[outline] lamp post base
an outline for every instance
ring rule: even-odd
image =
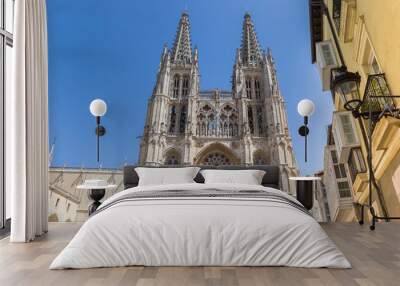
[[[89,216],[97,210],[97,209],[101,204],[100,200],[104,197],[105,193],[105,189],[91,189],[90,191],[89,189],[88,196],[89,198],[94,201],[92,204],[90,204],[88,208],[88,212]]]
[[[296,185],[296,197],[298,201],[300,201],[307,210],[311,210],[313,206],[313,181],[311,180],[297,180]]]
[[[364,223],[364,211],[365,207],[369,209],[371,217],[371,221],[370,230],[375,230],[376,226],[376,222],[379,220],[384,220],[388,222],[391,220],[400,220],[400,217],[381,216],[377,215],[373,206],[372,205],[364,204],[360,204],[356,203],[356,205],[360,206],[360,220],[358,221],[360,225],[363,225]]]

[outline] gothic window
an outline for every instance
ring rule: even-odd
[[[168,157],[167,158],[165,162],[166,165],[179,165],[179,162],[176,156],[174,154]]]
[[[176,107],[174,106],[172,106],[170,112],[170,116],[169,129],[169,133],[173,133],[175,132],[176,116]]]
[[[234,136],[238,136],[238,118],[236,114],[231,114],[229,117],[229,136],[236,137]]]
[[[232,161],[223,154],[218,152],[214,152],[207,155],[202,164],[208,166],[217,166],[232,165]]]
[[[245,82],[246,86],[246,97],[250,99],[252,98],[252,92],[251,83],[251,79],[249,78],[247,78]]]
[[[224,136],[228,136],[229,129],[228,129],[229,127],[227,121],[225,121],[223,125],[223,131],[222,135]]]
[[[219,132],[221,136],[226,136],[226,129],[228,128],[227,121],[228,119],[227,115],[222,112],[221,113],[219,117],[220,121],[219,128],[220,126],[220,128]]]
[[[253,113],[252,107],[248,107],[248,123],[251,135],[252,134],[254,134],[254,128]]]
[[[223,127],[222,132],[223,136],[229,136],[227,137],[237,136],[238,122],[236,112],[230,105],[225,105],[223,109],[221,111],[220,119],[223,124]]]
[[[215,135],[216,127],[216,119],[214,110],[207,104],[206,103],[199,111],[197,117],[198,121],[197,130],[197,134],[200,136],[210,136]]]
[[[260,150],[254,152],[253,157],[253,164],[256,165],[265,165],[269,164],[269,161],[266,154]]]
[[[255,93],[256,99],[260,99],[261,97],[261,90],[260,81],[257,79],[254,80]]]
[[[262,108],[261,106],[257,106],[257,117],[258,131],[259,135],[262,135],[264,130],[263,129],[263,119]]]
[[[208,117],[207,128],[207,135],[210,136],[216,136],[217,134],[217,124],[215,116],[212,112]]]
[[[186,106],[185,105],[181,107],[180,118],[179,131],[181,134],[185,133],[186,121],[187,114],[186,110]]]
[[[183,97],[187,97],[189,94],[189,77],[190,76],[186,75],[183,77],[182,88],[182,95]]]
[[[223,109],[225,112],[230,113],[234,110],[233,109],[230,105],[225,105],[225,107]]]
[[[180,77],[177,73],[174,77],[173,82],[173,98],[178,98],[179,93]]]
[[[200,136],[200,135],[204,133],[205,127],[205,115],[201,113],[199,114],[198,114],[197,118],[196,135]]]
[[[175,150],[171,150],[167,152],[165,158],[165,165],[179,165],[180,163],[180,157],[179,153]]]
[[[225,105],[219,110],[218,114],[206,103],[199,111],[197,118],[198,123],[197,126],[197,135],[201,136],[205,136],[230,137],[237,136],[239,128],[237,111],[229,104]]]

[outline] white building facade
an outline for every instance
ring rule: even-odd
[[[355,221],[355,216],[353,202],[353,198],[349,182],[349,178],[346,165],[342,163],[340,163],[332,132],[332,126],[328,126],[328,132],[327,145],[325,146],[324,153],[324,174],[323,181],[325,185],[327,198],[329,206],[330,219],[334,222],[338,221],[341,222],[348,222]]]
[[[327,196],[327,191],[324,182],[324,171],[320,171],[313,176],[318,177],[322,179],[314,182],[313,187],[314,202],[313,207],[311,210],[311,212],[314,218],[319,222],[327,222],[331,221],[330,217],[329,208],[329,204]]]
[[[85,221],[88,217],[88,206],[93,202],[88,196],[88,190],[78,189],[79,185],[83,184],[85,180],[92,179],[101,179],[112,185],[116,185],[116,188],[112,189],[107,189],[103,201],[112,195],[124,189],[123,182],[123,175],[121,170],[113,169],[95,169],[73,168],[63,168],[51,167],[49,170],[49,209],[49,221],[58,222],[77,222]]]
[[[290,186],[288,177],[299,175],[289,132],[285,103],[280,91],[273,58],[270,51],[266,52],[261,49],[256,34],[253,23],[249,14],[244,16],[241,47],[237,50],[232,79],[232,90],[226,91],[217,89],[213,90],[201,91],[197,47],[192,51],[189,17],[187,13],[182,13],[172,50],[164,47],[161,58],[156,82],[153,93],[148,102],[147,116],[141,141],[139,163],[143,165],[215,165],[275,165],[280,167],[281,175],[281,189],[292,194],[296,191]]]

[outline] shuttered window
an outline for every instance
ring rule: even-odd
[[[354,144],[357,143],[356,136],[355,138],[353,127],[350,116],[352,115],[348,113],[347,114],[343,114],[340,116],[340,120],[342,125],[343,132],[345,144],[348,145]]]
[[[351,197],[351,191],[348,183],[343,181],[344,182],[338,182],[338,184],[339,194],[340,198],[347,198]]]
[[[352,182],[353,184],[355,180],[357,175],[357,174],[366,172],[366,166],[362,152],[360,148],[353,148],[351,151],[348,162],[349,171]]]

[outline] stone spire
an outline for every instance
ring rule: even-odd
[[[253,65],[259,63],[262,59],[262,53],[258,42],[257,37],[255,30],[254,25],[251,19],[250,14],[246,13],[244,17],[241,48],[240,53],[243,65]]]
[[[177,31],[173,48],[172,55],[171,59],[173,63],[186,64],[192,64],[192,53],[190,33],[190,28],[189,17],[187,12],[183,12],[181,16]]]

